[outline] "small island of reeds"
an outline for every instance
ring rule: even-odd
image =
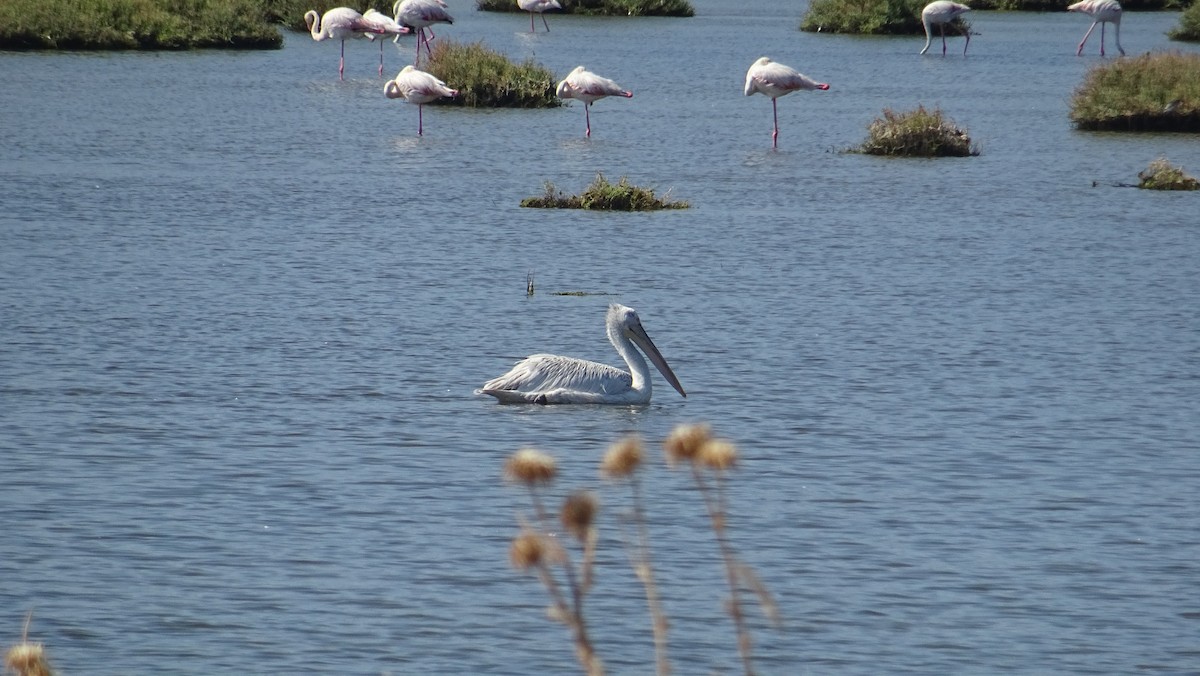
[[[520,202],[520,207],[627,211],[646,211],[689,208],[690,204],[684,201],[674,201],[658,197],[653,189],[632,185],[627,177],[623,177],[615,184],[608,181],[602,174],[598,173],[595,179],[584,192],[578,195],[567,195],[557,189],[553,182],[547,181],[544,185],[544,195],[526,198]]]
[[[1200,42],[1200,2],[1194,2],[1181,13],[1178,26],[1168,32],[1168,37],[1173,40],[1189,42]]]
[[[1157,190],[1184,190],[1188,191],[1200,189],[1200,181],[1184,172],[1182,168],[1174,165],[1164,158],[1157,158],[1146,169],[1139,173],[1139,188]]]
[[[1077,128],[1085,130],[1200,132],[1200,54],[1186,54],[1178,52],[1150,53],[1134,58],[1123,58],[1093,67],[1086,75],[1083,82],[1075,92],[1070,105],[1070,118]]]
[[[480,43],[462,44],[440,37],[434,44],[432,56],[424,69],[459,91],[458,97],[436,100],[436,105],[455,105],[471,107],[543,108],[562,106],[562,101],[555,96],[555,76],[551,71],[529,60],[519,64]]]
[[[929,111],[920,105],[916,110],[905,112],[896,112],[888,108],[868,126],[868,139],[850,151],[874,155],[917,157],[961,157],[978,155],[979,151],[965,131],[961,129],[939,109]]]
[[[269,0],[197,0],[190,2],[167,0],[107,0],[103,2],[79,2],[75,0],[3,0],[0,4],[0,49],[29,50],[177,50],[197,48],[276,49],[282,47],[283,40],[277,24],[284,17]]]
[[[694,16],[694,9],[688,0],[558,0],[563,8],[556,13],[613,16],[653,16],[686,17]],[[517,5],[516,0],[477,0],[477,9],[481,11],[510,12],[524,12]]]

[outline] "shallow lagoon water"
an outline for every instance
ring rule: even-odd
[[[579,105],[537,112],[426,108],[424,137],[416,137],[416,107],[383,98],[375,45],[347,44],[347,81],[337,81],[337,46],[289,33],[283,51],[246,53],[0,54],[0,115],[8,139],[0,151],[0,442],[8,468],[0,503],[0,621],[14,639],[32,607],[33,631],[65,673],[569,673],[576,669],[565,629],[544,618],[545,597],[534,580],[509,570],[506,548],[528,499],[499,477],[504,457],[527,444],[556,454],[562,476],[552,495],[591,486],[604,501],[599,577],[587,607],[599,652],[612,673],[648,673],[654,660],[647,615],[615,534],[627,494],[600,481],[596,468],[606,446],[624,433],[641,433],[653,448],[679,422],[709,421],[743,453],[729,493],[734,544],[775,594],[786,622],[773,630],[754,615],[756,663],[763,673],[1194,673],[1200,664],[1197,628],[1200,335],[1196,196],[1120,188],[1159,155],[1200,172],[1200,145],[1193,136],[1077,133],[1066,118],[1069,96],[1098,55],[1073,56],[1088,21],[1076,15],[976,13],[970,55],[918,56],[923,38],[869,38],[799,33],[800,8],[776,1],[736,6],[700,1],[694,19],[551,18],[551,33],[526,34],[527,17],[454,8],[459,21],[437,33],[539,61],[561,75],[581,63],[635,91],[634,99],[597,102],[588,141]],[[732,628],[721,611],[723,576],[702,508],[684,473],[668,471],[655,451],[644,482],[677,673],[739,672]],[[606,304],[633,305],[690,394],[683,400],[658,377],[648,408],[498,406],[471,391],[527,354],[544,351],[616,362],[602,330]],[[905,108],[939,105],[982,145],[980,157],[936,161],[881,159],[843,153],[885,107]],[[601,214],[519,209],[547,181],[578,191],[599,172],[668,190],[694,208],[655,214]],[[780,98],[780,149],[770,150],[770,102],[740,94],[746,67],[764,54],[831,84],[831,90]],[[1165,40],[1176,13],[1128,13],[1121,32],[1127,52],[1197,48]],[[389,73],[411,60],[412,39],[386,47]]]

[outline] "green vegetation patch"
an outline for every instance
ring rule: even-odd
[[[920,15],[926,2],[922,0],[813,0],[799,27],[802,31],[859,34],[898,35],[923,34],[924,30]],[[953,31],[962,34],[961,17],[952,25],[946,27],[948,35]]]
[[[1181,168],[1171,164],[1164,158],[1157,158],[1146,169],[1139,173],[1139,188],[1158,190],[1200,190],[1200,181],[1185,173]]]
[[[175,50],[198,48],[281,48],[283,39],[266,8],[267,0],[98,0],[94,2],[81,2],[77,0],[3,0],[0,4],[0,49],[122,50],[126,49]]]
[[[558,190],[552,182],[546,181],[544,195],[537,197],[530,197],[521,201],[520,207],[629,211],[645,211],[689,208],[690,204],[684,201],[674,201],[657,197],[653,189],[635,186],[630,183],[627,177],[622,177],[616,185],[608,181],[602,174],[598,173],[595,179],[581,195],[568,196]]]
[[[868,140],[853,150],[864,154],[917,157],[961,157],[978,155],[979,151],[965,131],[959,128],[939,109],[929,111],[920,105],[916,110],[900,113],[887,109],[868,126]]]
[[[1093,67],[1073,95],[1070,108],[1070,119],[1078,128],[1086,130],[1200,132],[1200,54],[1186,54],[1177,52],[1147,54],[1133,58],[1123,58]]]
[[[1168,37],[1173,40],[1192,42],[1200,42],[1200,2],[1195,2],[1181,13],[1178,26],[1168,32]]]
[[[440,105],[456,105],[472,107],[544,108],[561,106],[562,102],[555,96],[555,76],[550,70],[529,60],[518,64],[480,42],[469,44],[456,43],[451,40],[440,38],[434,44],[432,56],[425,70],[460,92],[458,97],[435,101]]]
[[[563,8],[557,12],[572,14],[614,16],[655,16],[688,17],[694,16],[694,9],[688,0],[558,0]],[[477,0],[477,8],[482,11],[509,12],[524,12],[517,5],[516,0]]]

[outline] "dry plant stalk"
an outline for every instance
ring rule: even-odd
[[[556,465],[552,457],[532,449],[521,449],[505,463],[505,477],[528,487],[535,512],[535,522],[532,526],[521,519],[521,530],[510,546],[510,562],[519,570],[533,569],[551,597],[552,603],[549,613],[552,618],[563,623],[571,630],[577,659],[588,676],[602,676],[604,671],[602,662],[596,653],[588,635],[583,609],[584,600],[593,583],[593,573],[598,534],[594,524],[598,504],[594,494],[580,490],[567,497],[560,513],[561,526],[579,542],[582,552],[582,561],[577,571],[568,551],[552,536],[551,521],[538,492],[539,486],[550,483],[556,474]],[[561,568],[566,590],[555,575],[555,568]]]
[[[612,445],[602,461],[601,470],[603,476],[613,480],[628,480],[631,490],[633,507],[628,519],[621,519],[622,527],[627,529],[632,521],[633,535],[624,530],[622,538],[631,566],[644,588],[652,623],[652,631],[656,655],[656,673],[660,676],[668,676],[671,670],[667,652],[667,635],[669,624],[658,594],[651,561],[648,530],[642,501],[640,483],[637,473],[644,455],[641,440],[634,435],[623,439]]]
[[[730,593],[727,609],[735,626],[739,651],[745,674],[749,676],[754,673],[752,663],[752,643],[743,608],[740,591],[743,586],[753,590],[765,615],[776,625],[779,621],[777,607],[765,586],[749,565],[738,560],[729,541],[727,530],[727,501],[725,487],[725,472],[735,467],[737,462],[737,447],[730,442],[713,438],[708,425],[678,425],[664,443],[664,450],[670,465],[688,463],[692,476],[704,502],[725,567]],[[712,472],[712,485],[705,477],[706,472]]]
[[[23,630],[21,641],[8,650],[5,657],[6,674],[9,670],[19,676],[52,676],[53,672],[41,643],[32,643],[28,641],[28,631],[32,616],[32,610],[27,616]]]

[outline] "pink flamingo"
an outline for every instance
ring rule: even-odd
[[[611,79],[605,78],[588,71],[582,66],[578,66],[568,74],[566,78],[558,83],[556,90],[556,96],[563,99],[571,98],[583,101],[585,105],[586,137],[590,137],[590,115],[588,111],[593,102],[609,96],[619,96],[632,99],[633,93],[623,89]]]
[[[421,46],[423,43],[428,53],[431,57],[431,49],[428,43],[436,37],[433,33],[431,26],[435,23],[442,23],[453,24],[453,17],[447,12],[445,3],[441,0],[398,0],[393,7],[395,19],[400,24],[414,28],[418,35],[416,58],[414,65],[419,65]],[[430,29],[426,37],[426,28]]]
[[[561,4],[556,0],[517,0],[518,8],[530,12],[531,28],[530,33],[535,32],[534,15],[535,12],[541,14],[547,32],[549,32],[548,24],[543,12],[554,9],[561,9]]]
[[[764,56],[755,61],[747,72],[744,91],[746,97],[756,93],[761,93],[771,98],[774,118],[773,147],[777,147],[778,128],[776,99],[797,90],[829,90],[828,84],[818,82],[785,65],[774,62]]]
[[[392,35],[399,36],[410,32],[408,28],[399,24],[392,18],[370,7],[362,16],[365,21],[379,29],[379,35]],[[380,38],[380,55],[379,76],[383,77],[384,63],[384,40]],[[370,40],[375,41],[377,33],[367,33],[366,37]]]
[[[363,15],[353,9],[346,7],[338,7],[329,10],[320,16],[315,10],[309,10],[304,17],[313,39],[318,42],[328,39],[336,39],[341,41],[341,55],[339,63],[339,78],[344,80],[344,47],[346,38],[353,38],[366,33],[379,33],[380,29],[364,20]]]
[[[450,88],[442,81],[427,72],[421,71],[410,65],[404,67],[396,77],[385,84],[384,92],[386,97],[390,99],[403,98],[408,102],[417,105],[419,118],[418,129],[418,135],[423,135],[423,119],[422,110],[424,104],[441,98],[457,96],[458,91]]]
[[[1115,40],[1120,53],[1123,57],[1125,53],[1119,41],[1119,32],[1122,13],[1122,8],[1117,0],[1084,0],[1068,6],[1068,11],[1085,13],[1095,19],[1079,44],[1077,51],[1077,56],[1081,55],[1086,41],[1096,26],[1100,23],[1102,29],[1101,38],[1100,55],[1105,56],[1105,29],[1104,24],[1109,23],[1114,24]]]
[[[945,28],[961,15],[970,10],[969,6],[947,0],[937,0],[925,6],[922,12],[922,20],[927,37],[925,45],[920,54],[925,54],[929,49],[932,35],[931,24],[937,24],[940,29],[942,39],[943,55],[946,53]],[[966,54],[970,38],[970,30],[965,28],[963,32],[966,39],[963,55]]]

